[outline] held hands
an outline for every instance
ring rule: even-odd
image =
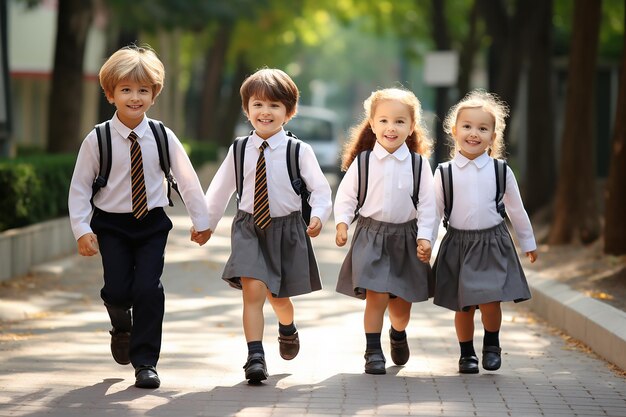
[[[336,227],[336,245],[340,247],[344,246],[346,244],[347,240],[347,235],[348,225],[345,223],[339,223]]]
[[[534,263],[538,257],[537,251],[535,250],[527,252],[526,251],[526,255],[529,259],[531,263]]]
[[[190,229],[190,240],[199,244],[199,246],[203,246],[211,237],[213,232],[209,229],[204,230],[199,232],[194,229],[193,225]]]
[[[92,256],[98,253],[98,247],[97,236],[93,233],[87,233],[79,238],[77,242],[79,254],[83,256]]]
[[[424,263],[428,263],[430,260],[432,252],[432,249],[430,241],[426,239],[418,239],[417,244],[417,258]]]
[[[311,237],[315,237],[319,235],[321,231],[322,227],[322,223],[320,219],[317,217],[311,217],[310,222],[307,228],[306,233]]]

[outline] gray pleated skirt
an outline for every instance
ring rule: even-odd
[[[434,304],[456,311],[466,310],[476,305],[499,301],[511,301],[518,302],[530,299],[531,295],[526,278],[506,223],[504,221],[498,225],[488,229],[478,230],[459,230],[448,226],[447,232],[442,241],[433,268],[436,282]]]
[[[415,219],[405,223],[397,224],[377,221],[370,218],[359,217],[349,251],[340,270],[336,291],[343,294],[365,300],[367,290],[390,294],[411,302],[425,301],[432,296],[434,289],[434,280],[431,269],[430,264],[421,262],[416,255],[417,244],[416,240],[417,232],[417,225]]]
[[[275,297],[289,297],[308,293],[322,289],[318,267],[313,250],[310,238],[306,233],[306,225],[299,211],[282,217],[273,217],[269,226],[264,231],[254,225],[253,214],[238,210],[233,221],[231,233],[231,254],[225,266],[222,278],[235,288],[241,289],[241,277],[247,277],[257,279],[263,282]]]

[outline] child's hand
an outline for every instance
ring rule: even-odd
[[[202,246],[210,239],[212,235],[212,231],[209,229],[204,230],[199,232],[194,229],[193,225],[190,229],[190,240],[197,243],[201,246]]]
[[[93,233],[87,233],[79,238],[77,242],[79,254],[83,256],[92,256],[98,253],[98,247],[97,236]]]
[[[417,258],[424,263],[429,263],[431,257],[432,249],[430,241],[426,239],[418,239],[417,244]]]
[[[341,247],[345,245],[347,241],[347,233],[348,227],[346,223],[339,223],[336,227],[336,242],[337,246]]]
[[[534,263],[538,257],[537,251],[535,250],[527,252],[526,251],[526,255],[529,259],[531,263]]]
[[[306,233],[311,237],[315,237],[319,235],[321,231],[322,227],[322,223],[320,219],[317,217],[311,217],[310,222],[307,228]]]

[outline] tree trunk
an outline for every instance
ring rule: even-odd
[[[609,174],[607,181],[605,215],[605,227],[604,231],[605,239],[604,252],[613,255],[626,255],[626,218],[624,214],[626,206],[626,194],[623,187],[626,182],[626,164],[624,160],[626,155],[626,57],[626,51],[622,51],[621,73],[619,82],[617,104],[616,108],[611,160]],[[626,31],[623,42],[626,46]]]
[[[82,110],[83,92],[83,66],[84,54],[88,31],[92,21],[92,0],[58,0],[57,32],[55,48],[54,67],[53,71],[49,105],[47,150],[52,153],[71,152],[76,152],[81,139],[80,124]]]
[[[200,140],[213,140],[217,139],[216,135],[218,130],[217,125],[219,122],[218,112],[220,105],[220,92],[222,84],[223,72],[225,66],[226,56],[234,25],[229,21],[225,21],[220,23],[215,36],[214,41],[206,56],[200,107],[199,108],[197,138]]]
[[[462,42],[462,48],[460,52],[459,65],[459,73],[457,85],[460,97],[461,98],[469,91],[471,74],[474,67],[474,59],[478,50],[480,42],[477,32],[478,18],[478,8],[477,3],[475,0],[470,13],[469,22],[469,30],[468,35]]]
[[[437,116],[435,119],[436,128],[435,129],[436,133],[434,153],[435,162],[438,163],[448,159],[445,133],[443,129],[442,121],[449,107],[448,102],[448,87],[436,87],[435,108]],[[445,0],[431,0],[432,14],[432,35],[435,42],[436,50],[441,51],[446,51],[451,49],[451,44],[445,14]]]
[[[507,12],[505,4],[502,0],[477,0],[478,7],[485,20],[487,31],[493,41],[489,55],[489,90],[497,94],[508,104],[511,114],[515,115],[515,109],[521,70],[526,54],[524,39],[528,37],[528,24],[530,9],[529,2],[525,0],[515,0],[515,12],[511,17]],[[509,141],[508,134],[504,134],[505,141]]]
[[[236,61],[236,66],[231,83],[230,93],[223,106],[220,120],[224,121],[217,126],[219,129],[217,138],[220,145],[229,146],[233,139],[237,123],[240,119],[242,114],[242,108],[239,90],[246,76],[250,74],[250,70],[245,61],[244,57],[240,55]]]
[[[598,237],[600,228],[596,200],[596,188],[594,162],[594,139],[592,123],[592,115],[594,92],[593,88],[597,58],[601,5],[600,0],[575,0],[573,29],[568,70],[568,82],[560,167],[556,198],[554,219],[548,238],[548,244],[565,244],[579,238],[583,243],[591,243]]]
[[[525,206],[529,213],[533,213],[550,203],[554,195],[555,179],[555,167],[554,114],[552,106],[552,68],[551,64],[552,54],[552,0],[528,0],[531,6],[532,12],[530,23],[529,56],[527,118],[527,140],[526,177],[527,189],[531,192],[526,192],[524,198]]]

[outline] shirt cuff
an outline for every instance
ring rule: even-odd
[[[530,238],[523,240],[519,240],[519,244],[521,249],[524,253],[532,251],[537,249],[537,246],[535,241],[534,238]]]
[[[431,241],[433,235],[433,231],[430,229],[424,228],[422,228],[418,230],[417,237],[418,241],[420,239],[425,239]]]

